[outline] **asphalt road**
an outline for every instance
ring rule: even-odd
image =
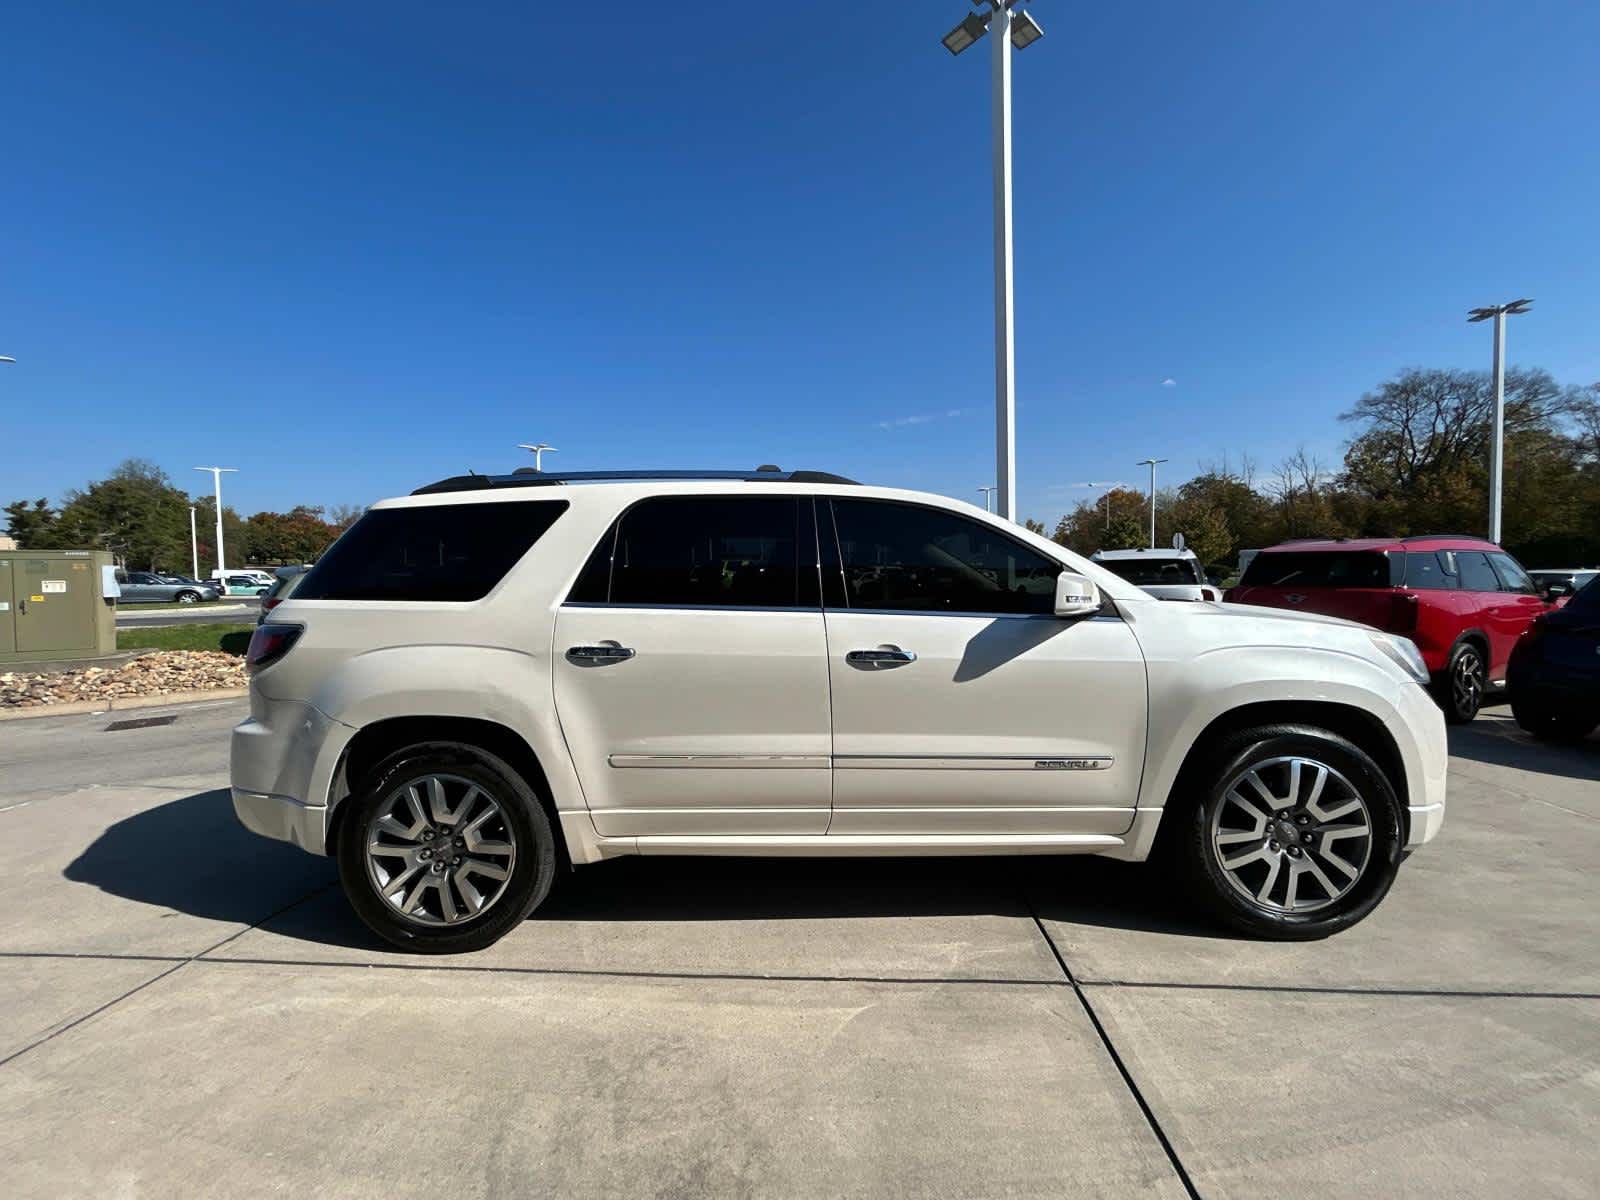
[[[1532,744],[1498,716],[1453,732],[1451,806],[1441,839],[1411,857],[1384,906],[1360,927],[1319,944],[1242,942],[1195,922],[1152,870],[1093,860],[612,861],[575,872],[548,910],[481,955],[420,960],[378,946],[347,912],[330,863],[243,832],[225,794],[226,732],[242,702],[130,713],[177,718],[171,725],[110,731],[113,714],[0,724],[0,1195],[124,1194],[887,1196],[1591,1197],[1600,1194],[1600,742],[1565,749]]]
[[[152,610],[152,606],[136,605],[119,605],[116,614],[116,628],[125,628],[212,623],[235,623],[254,620],[259,613],[259,602],[252,596],[247,602]]]

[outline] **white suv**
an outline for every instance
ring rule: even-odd
[[[1410,642],[1350,623],[1273,609],[1164,603],[1060,546],[958,501],[803,472],[468,475],[374,506],[314,567],[251,641],[251,715],[232,735],[232,795],[249,829],[336,858],[354,909],[382,938],[417,951],[474,950],[498,939],[543,901],[561,869],[619,855],[963,855],[1095,853],[1134,861],[1164,854],[1208,909],[1237,929],[1277,939],[1320,937],[1360,921],[1388,891],[1404,849],[1432,839],[1443,819],[1447,750],[1442,716],[1424,689],[1428,674]]]

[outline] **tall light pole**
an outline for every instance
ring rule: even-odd
[[[237,472],[236,468],[213,467],[194,467],[198,471],[209,472],[213,474],[215,490],[217,558],[217,569],[219,577],[225,572],[225,561],[223,539],[222,497],[220,475],[224,473]]]
[[[1505,316],[1524,314],[1532,303],[1532,299],[1520,299],[1505,304],[1474,309],[1469,312],[1469,323],[1477,323],[1493,317],[1494,323],[1493,371],[1494,403],[1490,458],[1488,540],[1497,544],[1501,542],[1504,432],[1504,360]]]
[[[191,532],[192,572],[191,578],[198,581],[199,577],[198,570],[198,552],[196,522],[196,507],[191,505],[189,509]]]
[[[985,509],[986,512],[993,512],[993,507],[991,501],[994,493],[998,490],[997,487],[991,485],[975,489],[984,495]]]
[[[1165,458],[1149,458],[1145,460],[1141,460],[1135,465],[1147,465],[1150,469],[1150,532],[1149,536],[1150,548],[1154,550],[1156,543],[1156,465],[1170,461]]]
[[[1105,509],[1106,530],[1110,530],[1110,501],[1111,489],[1127,486],[1120,482],[1097,482],[1091,481],[1071,484],[1067,486],[1098,489],[1103,488],[1107,489],[1104,498],[1106,503]]]
[[[542,453],[547,452],[559,452],[556,448],[543,442],[536,444],[519,444],[518,448],[532,452],[535,456],[534,472],[542,474]]]
[[[975,7],[989,11],[970,13],[941,40],[946,48],[957,56],[992,31],[992,102],[995,316],[996,470],[999,515],[1008,520],[1016,519],[1015,450],[1015,359],[1013,309],[1013,264],[1011,144],[1011,49],[1024,49],[1043,35],[1042,27],[1027,13],[1016,9],[1020,0],[972,0]]]

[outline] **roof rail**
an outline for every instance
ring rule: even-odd
[[[535,472],[523,467],[507,475],[489,475],[469,474],[450,477],[416,488],[411,495],[423,495],[511,487],[558,486],[571,483],[649,481],[718,481],[856,485],[857,481],[833,473],[805,470],[785,471],[765,467],[754,470],[640,470]]]
[[[1483,536],[1474,534],[1454,533],[1445,532],[1419,535],[1410,535],[1397,539],[1403,543],[1445,539],[1456,539],[1483,542],[1488,540]]]

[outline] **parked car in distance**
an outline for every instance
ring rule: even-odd
[[[1192,551],[1172,549],[1132,549],[1093,552],[1092,560],[1159,599],[1196,601],[1221,599],[1222,591],[1210,582],[1197,557]]]
[[[224,596],[242,596],[259,597],[271,588],[271,581],[264,582],[257,575],[228,573],[220,579]]]
[[[217,600],[219,593],[215,586],[158,575],[151,572],[133,571],[119,577],[120,603],[156,603],[160,602],[190,604],[205,600]]]
[[[236,814],[248,829],[335,858],[349,903],[380,937],[417,952],[471,951],[496,941],[543,901],[563,868],[630,854],[781,856],[1100,854],[1138,862],[1159,848],[1195,903],[1241,932],[1284,940],[1322,937],[1358,922],[1386,895],[1405,850],[1434,838],[1444,817],[1447,755],[1444,719],[1423,688],[1428,670],[1408,639],[1305,613],[1160,601],[1098,564],[960,500],[772,468],[750,472],[555,473],[451,478],[375,506],[338,540],[251,638],[251,715],[232,732],[231,787]]]
[[[1528,570],[1529,575],[1546,598],[1559,605],[1564,604],[1574,595],[1600,576],[1600,568],[1572,568]]]
[[[1533,620],[1549,608],[1535,583],[1515,560],[1492,542],[1465,536],[1441,535],[1388,539],[1296,540],[1261,550],[1225,599],[1234,603],[1284,608],[1345,618],[1411,639],[1429,670],[1435,695],[1450,722],[1463,723],[1475,717],[1489,688],[1503,685],[1512,647]]]
[[[211,576],[212,580],[220,584],[225,582],[248,579],[263,588],[269,588],[274,581],[274,576],[265,571],[252,568],[235,568],[224,571],[213,571]]]
[[[1511,656],[1507,678],[1508,693],[1514,717],[1522,728],[1540,738],[1576,740],[1588,736],[1600,723],[1600,579],[1592,579],[1562,607],[1539,616],[1517,642]]]
[[[291,594],[298,582],[311,567],[305,565],[280,567],[276,569],[274,582],[268,590],[260,594],[259,604],[258,625],[266,620],[269,613]]]

